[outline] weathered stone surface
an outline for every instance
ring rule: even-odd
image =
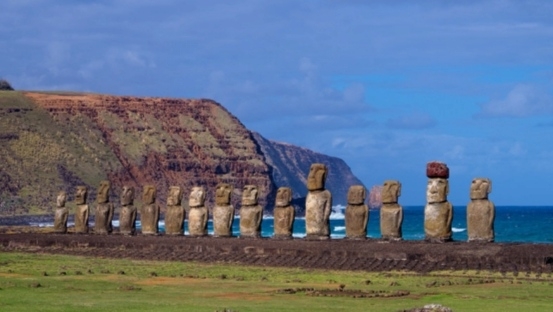
[[[225,183],[221,183],[217,185],[216,192],[216,198],[215,200],[216,204],[213,209],[213,215],[212,217],[213,221],[214,233],[213,235],[217,237],[228,237],[232,236],[232,224],[234,220],[234,216],[235,212],[234,208],[231,203],[232,185]]]
[[[491,192],[492,186],[491,180],[486,178],[474,178],[471,184],[470,193],[471,200],[467,207],[467,226],[468,242],[494,242],[494,229],[495,207],[492,201],[488,200],[488,194]]]
[[[140,213],[142,232],[142,234],[149,235],[154,235],[158,234],[159,230],[158,225],[159,221],[160,207],[156,203],[156,199],[157,191],[155,185],[146,185],[143,189],[142,204],[143,202]]]
[[[136,231],[136,220],[137,210],[134,204],[135,191],[134,187],[130,186],[123,186],[120,200],[121,202],[121,210],[119,216],[119,223],[120,233],[124,235],[134,235]]]
[[[293,225],[295,217],[295,209],[291,204],[292,196],[292,192],[291,188],[287,187],[280,187],[277,191],[275,206],[273,210],[274,224],[274,238],[281,239],[291,239],[293,232]]]
[[[165,215],[165,234],[170,235],[184,235],[184,227],[185,211],[182,205],[182,191],[181,187],[177,186],[170,186],[167,197],[167,205]]]
[[[424,210],[425,214],[424,229],[425,227],[425,239],[429,241],[438,242],[443,242],[451,240],[452,231],[451,230],[451,223],[453,215],[453,206],[447,201],[447,197],[449,190],[448,180],[444,178],[431,178],[428,180],[426,196],[427,198],[427,203]]]
[[[327,170],[326,166],[322,164],[317,163],[311,165],[310,171],[307,180],[307,187],[309,191],[306,198],[306,214],[305,218],[306,226],[306,239],[330,239],[330,225],[329,218],[332,208],[332,196],[330,192],[324,189]]]
[[[435,203],[430,203],[425,206],[425,219],[424,223],[425,233],[425,240],[436,242],[441,242],[450,241],[452,236],[451,225],[453,210],[452,205],[446,201],[447,202]]]
[[[65,191],[60,191],[57,197],[54,220],[54,232],[59,233],[66,233],[67,231],[68,210],[65,206],[67,198],[67,195]]]
[[[355,185],[350,187],[347,195],[348,201],[345,212],[346,239],[365,239],[367,234],[367,225],[369,218],[369,207],[365,204],[366,192],[365,186],[360,185]]]
[[[380,209],[380,226],[382,239],[387,240],[402,240],[402,233],[403,211],[402,206],[398,204],[398,199],[401,194],[401,183],[396,180],[387,180],[383,183],[381,194],[383,203]]]
[[[89,207],[86,203],[87,199],[88,190],[86,186],[78,186],[76,191],[75,200],[76,208],[74,217],[75,227],[75,233],[81,234],[88,233],[89,227],[88,223],[89,215]]]
[[[189,209],[188,223],[189,235],[192,236],[206,236],[207,234],[208,208],[205,205],[206,195],[206,191],[204,187],[196,186],[192,188],[190,195],[189,202],[190,211]]]
[[[261,236],[261,223],[263,214],[263,210],[262,206],[258,205],[258,190],[257,186],[253,185],[247,185],[243,187],[242,200],[242,205],[240,209],[240,238],[257,238]]]
[[[114,210],[113,204],[109,202],[110,181],[101,181],[98,189],[96,201],[95,216],[95,221],[94,234],[108,234],[112,232],[112,222]]]
[[[428,163],[427,162],[426,173],[427,177],[430,178],[439,178],[448,179],[449,177],[449,169],[445,163],[437,161],[433,161]]]

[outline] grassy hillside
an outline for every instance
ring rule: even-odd
[[[73,191],[68,185],[81,184],[92,186],[97,185],[99,181],[106,178],[106,169],[114,169],[121,167],[114,153],[106,146],[101,133],[94,128],[90,121],[80,116],[67,116],[62,120],[54,120],[47,111],[39,107],[21,93],[14,91],[0,91],[0,164],[0,183],[2,202],[0,213],[7,214],[32,213],[50,211],[52,203],[46,199],[54,198],[59,190]]]

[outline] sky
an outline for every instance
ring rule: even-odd
[[[220,103],[241,120],[247,128],[271,140],[290,143],[343,159],[365,186],[381,185],[387,178],[402,182],[401,205],[424,205],[427,180],[425,173],[426,163],[435,160],[446,162],[450,170],[450,202],[455,206],[468,204],[471,179],[484,176],[492,180],[490,199],[497,205],[553,205],[553,130],[553,1],[484,1],[238,0],[183,1],[179,0],[47,0],[3,0],[0,12],[0,77],[8,80],[14,88],[22,90],[66,90],[125,95],[186,98],[210,98]]]

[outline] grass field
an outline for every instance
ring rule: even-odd
[[[253,267],[224,264],[205,264],[185,262],[161,262],[114,259],[86,258],[73,256],[15,253],[0,253],[0,311],[222,311],[226,309],[234,311],[399,311],[436,302],[458,311],[553,311],[553,279],[547,275],[513,275],[478,271],[446,271],[423,275],[409,272],[360,272],[308,270],[285,268]]]

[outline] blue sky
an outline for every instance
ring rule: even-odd
[[[71,90],[126,95],[214,99],[226,107],[248,127],[269,139],[291,143],[344,159],[367,187],[392,179],[400,180],[404,186],[400,203],[407,205],[424,205],[426,184],[425,165],[430,160],[445,161],[451,169],[449,200],[455,205],[466,205],[472,177],[489,177],[493,182],[492,200],[498,205],[553,205],[551,180],[553,173],[553,1],[384,1],[208,0],[202,1],[154,0],[74,1],[64,0],[38,1],[6,0],[0,11],[0,77],[8,79],[15,88],[30,90]]]

